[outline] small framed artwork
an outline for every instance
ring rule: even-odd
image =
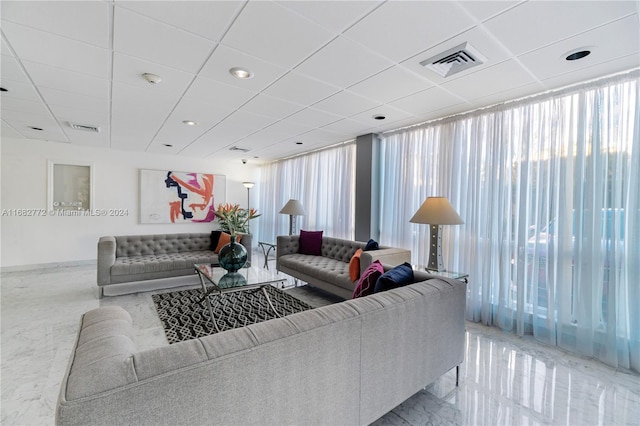
[[[156,170],[140,169],[140,223],[144,224],[155,223],[191,223],[212,222],[215,218],[215,206],[220,203],[224,203],[226,196],[226,176],[209,173],[184,172],[169,170]]]
[[[93,163],[58,161],[50,160],[48,163],[48,196],[47,204],[49,210],[93,210],[94,193]]]

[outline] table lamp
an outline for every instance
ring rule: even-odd
[[[290,216],[289,227],[289,235],[293,235],[294,227],[295,216],[300,215],[305,216],[306,212],[303,207],[299,201],[291,198],[279,212],[281,214],[287,214]]]
[[[445,271],[443,264],[441,247],[442,237],[442,229],[440,225],[455,225],[464,223],[453,207],[447,199],[447,197],[428,197],[409,221],[413,223],[426,224],[431,224],[430,235],[429,259],[427,269],[440,272]]]

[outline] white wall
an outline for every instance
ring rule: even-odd
[[[3,138],[1,150],[1,180],[0,209],[2,213],[0,231],[1,243],[0,266],[5,267],[50,263],[95,260],[97,242],[100,236],[108,235],[207,232],[217,226],[212,223],[196,224],[139,224],[139,169],[157,169],[222,174],[227,175],[226,202],[237,203],[244,207],[247,202],[247,191],[242,184],[243,181],[257,181],[258,171],[256,165],[249,164],[243,165],[240,160],[219,160],[186,158],[174,156],[129,152],[26,139]],[[128,215],[121,217],[52,217],[48,216],[22,217],[9,215],[11,209],[47,209],[48,160],[92,163],[94,167],[94,209],[128,209]]]

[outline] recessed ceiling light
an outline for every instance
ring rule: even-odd
[[[0,87],[0,92],[7,92],[8,90],[6,88],[2,87]]]
[[[151,84],[157,84],[161,82],[162,80],[163,79],[159,76],[154,74],[148,73],[143,73],[142,76],[145,80]]]
[[[581,59],[587,56],[592,52],[588,50],[582,50],[570,54],[564,58],[568,61],[573,61]]]
[[[304,144],[303,143],[303,142],[298,141],[296,142],[295,143],[295,144],[300,145]]]
[[[184,120],[183,122],[185,125],[194,126],[198,124],[198,122],[189,120]]]
[[[29,126],[28,128],[36,131],[43,131],[43,128],[41,128],[33,126]]]
[[[377,115],[379,114],[372,116],[373,119],[378,120],[382,120],[386,119],[386,116],[382,115]]]
[[[163,144],[163,146],[168,147],[173,147],[173,145],[171,144]]]
[[[238,67],[234,67],[229,70],[229,72],[235,77],[241,79],[248,79],[252,78],[254,74],[249,70],[244,68]]]

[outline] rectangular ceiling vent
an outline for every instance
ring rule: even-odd
[[[236,147],[238,146],[234,146],[228,149],[231,151],[247,152],[251,151],[250,150],[246,148]]]
[[[444,78],[484,63],[488,60],[469,43],[464,43],[421,62],[421,65],[429,69]]]
[[[98,126],[83,124],[71,122],[68,122],[69,126],[75,130],[79,130],[91,132],[98,133],[100,132],[100,128]]]

